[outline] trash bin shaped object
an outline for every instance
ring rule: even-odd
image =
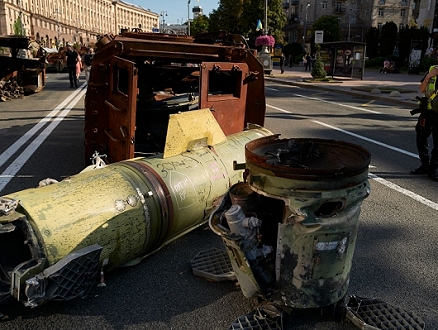
[[[214,231],[222,237],[241,288],[246,297],[261,295],[284,306],[299,308],[317,308],[336,304],[346,295],[358,228],[361,203],[369,195],[368,170],[370,155],[368,151],[357,145],[333,140],[313,139],[279,139],[278,135],[256,139],[247,143],[245,152],[246,164],[246,183],[240,183],[231,187],[229,196],[211,216],[210,225]],[[238,186],[249,185],[250,190]],[[243,195],[237,198],[235,193]]]

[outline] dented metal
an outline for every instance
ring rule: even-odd
[[[195,38],[186,36],[146,33],[138,30],[115,36],[107,35],[100,40],[93,62],[85,100],[85,160],[88,167],[78,174],[59,182],[52,179],[41,180],[39,187],[14,193],[0,200],[0,251],[11,251],[10,255],[0,254],[0,298],[10,294],[28,306],[35,307],[51,299],[70,299],[89,290],[79,284],[100,276],[102,284],[105,272],[120,266],[133,265],[171,241],[204,223],[230,187],[243,179],[243,169],[235,169],[234,162],[244,163],[244,145],[254,139],[273,134],[263,127],[265,111],[265,97],[262,67],[242,36],[225,33],[201,34]],[[68,293],[55,293],[59,285],[55,279],[66,269],[78,274],[88,274],[86,278],[73,276],[69,279],[72,284]],[[87,263],[71,262],[80,251],[87,251],[93,246],[100,256]],[[77,260],[89,260],[86,253]]]
[[[98,48],[94,58],[85,101],[85,140],[86,162],[96,152],[107,155],[107,162],[112,163],[151,153],[162,153],[165,145],[169,114],[207,108],[211,110],[225,136],[242,131],[248,123],[264,125],[265,98],[263,68],[257,59],[254,51],[249,48],[242,36],[225,33],[201,34],[196,37],[138,32],[138,30],[115,36],[107,35],[97,44]]]
[[[359,146],[337,141],[314,139],[280,139],[276,135],[251,141],[246,146],[246,183],[239,183],[232,187],[220,206],[210,217],[210,226],[223,240],[241,289],[246,297],[261,296],[283,307],[304,308],[319,308],[335,304],[343,299],[347,292],[351,266],[357,234],[360,206],[369,193],[369,186],[367,177],[370,154]],[[236,192],[241,194],[236,198]]]
[[[233,161],[244,162],[244,147],[250,140],[273,134],[260,126],[252,125],[245,130],[222,139],[223,134],[208,109],[195,111],[198,120],[206,124],[201,129],[192,131],[182,143],[187,151],[171,157],[154,156],[137,158],[102,166],[100,156],[95,155],[95,163],[80,173],[58,182],[51,180],[49,184],[11,194],[3,198],[5,214],[0,217],[0,251],[10,250],[10,255],[0,254],[0,296],[4,296],[9,292],[18,300],[34,308],[52,299],[71,299],[78,296],[85,296],[89,289],[88,283],[96,283],[100,271],[109,271],[117,267],[134,265],[166,244],[206,222],[208,216],[217,205],[230,186],[242,180],[242,171],[236,171],[233,167]],[[93,255],[93,262],[86,255],[76,260],[75,254],[94,245],[100,256]],[[63,275],[69,284],[67,292],[59,292]],[[186,122],[175,117],[183,117],[192,113],[174,114],[170,121]],[[219,137],[212,136],[201,144],[191,143],[200,140],[216,131]],[[220,141],[212,145],[209,141]]]

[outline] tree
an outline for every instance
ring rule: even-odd
[[[219,7],[210,14],[209,31],[213,32],[221,30],[225,30],[234,33],[238,33],[250,38],[250,45],[254,45],[255,38],[263,32],[261,31],[256,31],[257,20],[261,20],[264,26],[265,0],[220,0]],[[284,39],[284,35],[282,30],[286,22],[286,17],[282,7],[282,0],[270,0],[268,4],[268,33],[273,35],[277,43],[283,43]],[[263,26],[264,30],[267,27]]]
[[[365,36],[367,55],[370,58],[374,58],[378,56],[379,54],[380,30],[375,27],[372,27],[367,30]]]
[[[320,53],[320,48],[321,48],[319,44],[317,44],[315,45],[316,53],[316,59],[314,64],[313,65],[311,73],[312,77],[316,79],[321,79],[325,78],[327,74],[325,70],[324,69],[324,64],[321,58]]]
[[[240,23],[240,17],[242,13],[243,7],[243,0],[220,0],[218,8],[210,13],[210,32],[215,32],[223,30],[233,33],[242,33],[242,28]]]
[[[287,56],[292,55],[293,57],[292,61],[293,60],[299,55],[300,55],[300,59],[303,52],[303,50],[302,43],[295,42],[297,43],[290,43],[284,46],[283,49],[283,54],[284,52]]]
[[[380,33],[380,55],[384,57],[393,55],[394,49],[396,45],[397,41],[397,30],[398,30],[397,26],[394,22],[390,21],[391,22],[386,22],[382,27]]]
[[[328,15],[324,15],[317,19],[315,23],[312,26],[313,31],[318,30],[323,30],[324,32],[324,42],[339,41],[340,39],[340,25],[339,21],[337,17]]]
[[[195,35],[200,32],[204,32],[208,31],[209,27],[209,18],[203,15],[199,15],[191,22],[190,29],[190,33],[191,35]]]
[[[277,44],[284,44],[284,34],[283,29],[286,23],[287,19],[282,6],[282,0],[270,0],[268,3],[268,24],[269,32],[273,35],[275,39]]]
[[[25,30],[23,28],[23,24],[20,16],[19,16],[14,23],[13,27],[14,33],[14,35],[21,35],[25,36]]]

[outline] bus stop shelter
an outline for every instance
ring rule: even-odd
[[[324,68],[328,76],[332,76],[332,78],[339,77],[346,77],[363,80],[363,77],[365,60],[366,44],[362,42],[342,41],[332,42],[320,43],[321,48],[320,52],[321,58],[324,64]]]

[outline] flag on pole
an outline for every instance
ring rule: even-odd
[[[263,29],[262,24],[260,19],[257,20],[256,31],[262,30]]]

